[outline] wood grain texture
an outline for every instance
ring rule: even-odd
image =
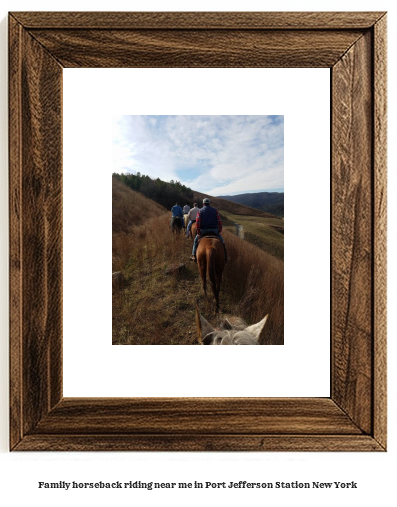
[[[387,149],[387,20],[384,16],[375,24],[374,29],[375,50],[374,55],[374,181],[374,223],[373,228],[374,240],[374,270],[373,274],[374,284],[374,388],[375,395],[374,406],[374,436],[381,445],[386,446],[387,436],[386,414],[387,410],[387,399],[385,386],[387,382],[387,361],[386,354],[387,346],[386,342],[387,328],[387,302],[386,297],[387,283]]]
[[[372,246],[372,91],[371,34],[367,33],[334,67],[332,87],[333,92],[332,141],[333,149],[332,176],[332,326],[334,369],[332,388],[332,398],[369,434],[372,429],[372,329],[372,265],[373,261]]]
[[[21,69],[22,51],[21,47],[22,27],[11,18],[9,22],[9,98],[9,159],[10,163],[9,172],[9,246],[10,296],[10,317],[9,321],[10,343],[10,444],[11,448],[23,438],[22,393],[23,373],[22,375],[22,292],[21,281],[22,277],[21,254],[22,231],[21,202],[21,148],[20,144],[21,136],[21,98],[19,92]]]
[[[27,435],[14,450],[19,451],[68,451],[72,452],[109,451],[176,452],[180,451],[191,452],[340,452],[360,452],[379,451],[383,450],[372,437],[363,435],[343,436],[291,435],[283,436],[273,435],[269,436],[264,434],[256,435],[200,435],[200,437],[191,435],[120,435],[116,434],[110,435],[93,436],[89,434],[75,435],[66,434],[62,435]]]
[[[10,366],[10,448],[22,451],[49,450],[258,451],[383,451],[386,447],[386,296],[386,190],[386,54],[385,15],[381,13],[124,13],[14,13],[10,15]],[[331,398],[295,399],[193,399],[62,399],[62,71],[62,67],[149,66],[224,66],[329,66],[332,70],[332,385]]]
[[[212,398],[190,398],[84,399],[72,399],[63,399],[53,411],[41,420],[34,430],[33,434],[77,434],[88,433],[92,435],[119,434],[138,435],[151,434],[165,435],[169,434],[214,435],[246,435],[263,433],[277,435],[297,434],[304,435],[354,434],[358,435],[363,433],[340,408],[335,405],[333,401],[325,398],[315,399],[310,398],[272,399],[228,398],[222,399]]]
[[[60,339],[62,335],[62,125],[61,121],[62,69],[54,59],[25,31],[10,23],[10,47],[18,46],[20,58],[16,58],[11,71],[15,83],[10,90],[11,119],[10,132],[11,147],[10,160],[12,176],[10,180],[10,193],[13,197],[10,203],[11,227],[11,268],[13,284],[19,286],[17,291],[12,290],[13,308],[11,326],[11,357],[19,353],[19,365],[14,358],[12,368],[16,368],[11,390],[11,419],[20,418],[24,435],[33,429],[38,422],[62,397],[62,348]]]
[[[65,67],[175,67],[244,67],[256,68],[265,67],[331,67],[363,34],[359,31],[308,31],[224,30],[132,30],[70,30],[65,31],[53,30],[30,30],[31,34]]]
[[[13,12],[12,14],[25,28],[66,29],[77,28],[85,30],[94,28],[117,29],[199,29],[203,30],[216,29],[270,29],[293,30],[297,29],[356,30],[369,29],[386,13],[382,12],[242,12],[129,12]]]

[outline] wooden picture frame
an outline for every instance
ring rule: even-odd
[[[381,12],[356,13],[117,13],[17,12],[9,14],[10,232],[10,450],[23,451],[384,451],[386,447],[386,14]],[[62,69],[66,67],[326,67],[331,69],[331,153],[331,396],[327,398],[62,398]],[[310,302],[305,302],[305,319],[310,312]]]

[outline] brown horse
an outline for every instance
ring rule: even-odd
[[[196,255],[203,288],[205,295],[207,296],[206,288],[207,276],[215,298],[216,304],[215,314],[219,311],[219,296],[223,272],[225,264],[225,258],[224,247],[220,239],[213,237],[203,237],[200,241],[197,250]]]
[[[268,317],[267,315],[260,321],[256,324],[248,326],[242,319],[235,317],[224,318],[214,329],[199,312],[196,304],[196,323],[198,334],[198,340],[200,344],[205,345],[260,345],[260,337]]]

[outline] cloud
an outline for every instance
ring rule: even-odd
[[[245,191],[259,191],[283,188],[284,130],[283,116],[184,116],[121,116],[114,119],[113,140],[113,172],[140,172],[155,178],[178,180],[196,190],[215,195]]]

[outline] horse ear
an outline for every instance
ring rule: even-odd
[[[268,315],[266,315],[261,321],[256,324],[250,326],[246,328],[246,331],[248,331],[254,336],[256,340],[259,340],[260,335],[263,329],[268,317]]]
[[[203,337],[205,337],[210,333],[214,332],[214,330],[210,324],[204,319],[199,312],[198,307],[196,304],[196,311],[195,315],[197,331],[198,331],[198,340],[200,344],[203,344]]]

